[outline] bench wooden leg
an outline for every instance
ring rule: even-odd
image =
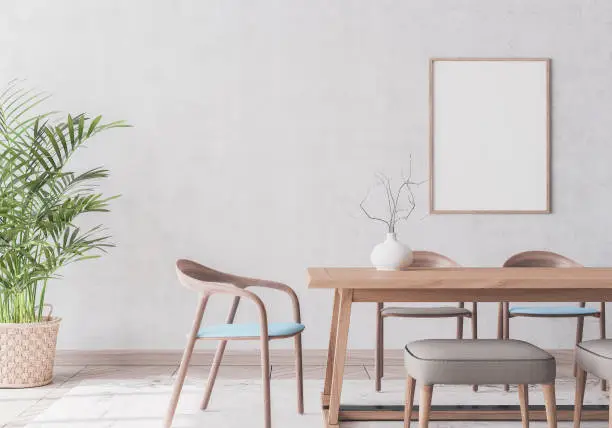
[[[547,422],[548,428],[557,428],[556,402],[555,391],[555,387],[554,383],[552,384],[547,384],[542,386],[543,388],[545,403]]]
[[[410,428],[411,419],[414,400],[414,395],[416,382],[414,378],[408,376],[406,384],[406,397],[405,401],[404,422],[404,428]]]
[[[529,428],[529,413],[528,384],[519,384],[518,387],[519,398],[520,404],[522,424],[522,428]]]
[[[419,404],[419,428],[428,428],[429,422],[431,405],[433,389],[433,385],[423,385],[421,391],[420,399]]]
[[[574,428],[579,428],[581,423],[582,415],[582,410],[585,390],[586,380],[587,373],[579,366],[577,366],[576,387],[575,397],[574,420]]]
[[[609,409],[609,428],[612,428],[612,395],[610,396]]]

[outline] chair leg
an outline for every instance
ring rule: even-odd
[[[580,366],[578,369],[576,379],[575,398],[574,421],[574,428],[580,428],[582,412],[583,403],[585,390],[587,373]]]
[[[478,339],[478,321],[477,306],[477,302],[473,302],[472,315],[471,319],[472,331],[472,338],[474,339]],[[474,392],[478,392],[478,385],[473,385],[472,388]]]
[[[210,295],[204,295],[201,299],[198,305],[187,344],[185,348],[173,389],[172,395],[164,421],[164,428],[170,428],[175,413],[179,398],[184,382],[189,364],[197,338],[197,333],[200,327],[202,318]]]
[[[581,341],[582,343],[584,328],[584,317],[580,316],[578,318],[577,316],[577,321],[576,336],[575,345],[578,345]],[[574,377],[578,376],[577,375],[577,364],[574,358],[573,371]]]
[[[605,340],[606,336],[606,309],[605,302],[601,302],[600,317],[600,338]],[[607,380],[605,379],[601,379],[601,386],[603,392],[607,389]]]
[[[212,392],[224,353],[227,343],[226,339],[219,342],[213,361],[209,374],[203,398],[200,406],[201,410],[206,410],[208,406]]]
[[[263,392],[265,419],[265,428],[271,428],[271,407],[270,384],[270,370],[269,349],[269,345],[268,340],[261,340],[261,360],[262,378]]]
[[[304,408],[303,385],[303,374],[302,351],[301,334],[297,334],[294,339],[296,359],[296,370],[297,392],[297,408],[299,414],[304,414]]]
[[[404,415],[404,428],[410,428],[411,419],[414,400],[415,387],[416,383],[415,379],[409,376],[407,377],[406,388],[405,408]]]
[[[504,302],[503,319],[503,331],[504,339],[507,340],[509,339],[509,321],[510,317],[509,308],[509,302]]]
[[[208,406],[220,365],[222,361],[227,342],[226,340],[221,340],[218,345],[209,374],[203,398],[200,406],[201,410],[205,410]],[[226,321],[226,324],[232,324],[240,301],[240,297],[235,297],[232,302]]]
[[[498,307],[498,314],[497,335],[497,339],[499,340],[503,339],[504,335],[503,326],[504,319],[503,314],[504,304],[503,302],[499,302]]]
[[[544,395],[546,412],[547,424],[548,428],[557,428],[556,400],[555,393],[555,387],[554,383],[550,384],[543,385],[543,389]]]
[[[457,321],[456,338],[459,339],[463,339],[463,320],[463,316],[459,316],[457,317]]]
[[[509,302],[504,302],[503,305],[503,336],[504,340],[508,340],[509,338],[509,321],[510,317],[509,308]],[[509,390],[509,385],[507,384],[505,386],[504,384],[504,389],[507,393]]]
[[[473,304],[471,320],[472,326],[472,338],[477,340],[478,336],[478,309],[477,304],[475,301]]]
[[[464,323],[464,317],[462,316],[458,316],[457,319],[457,325],[456,338],[459,339],[463,339]],[[463,308],[464,307],[464,303],[462,302],[460,303],[459,304],[459,308]]]
[[[380,393],[381,389],[381,380],[383,376],[384,372],[384,320],[382,316],[381,312],[383,308],[383,303],[377,303],[376,325],[375,364],[375,390]]]
[[[519,399],[521,412],[522,428],[529,428],[529,413],[528,384],[519,384],[518,387]]]
[[[177,407],[180,394],[183,386],[190,360],[195,344],[195,339],[190,338],[183,355],[180,365],[176,380],[175,381],[171,398],[164,422],[164,428],[171,428],[173,418]]]

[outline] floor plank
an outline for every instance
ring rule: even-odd
[[[369,380],[370,378],[364,366],[345,366],[344,379],[363,380]],[[295,369],[293,366],[277,365],[272,364],[272,379],[291,379],[295,378]],[[304,366],[303,371],[305,379],[323,379],[325,372],[325,366]]]
[[[260,366],[226,366],[222,365],[219,369],[218,376],[220,378],[235,379],[259,379],[261,376],[261,370]],[[211,366],[191,366],[187,373],[187,378],[194,378],[203,381],[207,380]]]
[[[165,376],[170,376],[176,371],[177,366],[171,365],[166,366],[87,366],[77,373],[75,380],[81,381],[86,380],[139,379],[145,379],[150,377]]]
[[[406,370],[402,364],[402,366],[396,365],[385,365],[384,370],[384,375],[383,379],[405,379],[406,375]],[[375,371],[374,366],[369,365],[364,367],[370,378],[374,379],[375,375]]]

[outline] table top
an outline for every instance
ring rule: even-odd
[[[373,268],[311,267],[308,271],[309,280],[308,287],[312,289],[420,289],[456,289],[502,289],[506,290],[533,289],[562,290],[582,288],[594,290],[599,289],[609,291],[612,287],[612,268],[571,267],[565,268],[504,268],[500,267],[492,268],[459,267],[443,268],[411,268],[401,271],[379,271]]]

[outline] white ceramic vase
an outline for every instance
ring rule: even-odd
[[[413,254],[411,249],[406,245],[398,241],[395,233],[388,233],[385,241],[375,246],[371,254],[371,261],[374,267],[378,270],[400,270],[410,265],[413,260]]]

